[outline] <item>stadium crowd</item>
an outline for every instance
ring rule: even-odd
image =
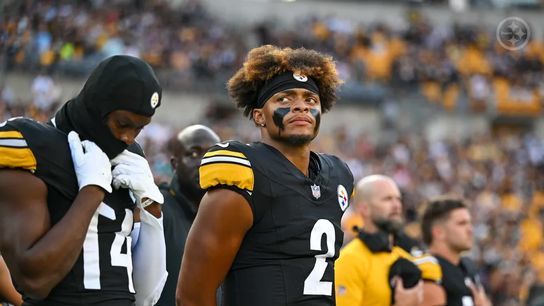
[[[505,113],[539,114],[543,88],[544,44],[539,37],[533,37],[528,45],[520,51],[509,51],[500,46],[495,37],[495,28],[476,24],[452,24],[448,26],[435,26],[417,10],[407,11],[405,25],[395,28],[385,24],[366,24],[336,17],[310,17],[302,19],[289,28],[269,20],[243,26],[232,24],[209,13],[199,0],[183,1],[179,7],[171,8],[166,1],[127,1],[107,2],[98,1],[35,1],[13,2],[0,27],[0,45],[4,51],[8,68],[82,75],[89,72],[100,59],[119,53],[139,56],[156,68],[162,83],[166,88],[201,90],[223,90],[226,79],[243,60],[244,51],[253,46],[269,43],[281,46],[297,47],[302,46],[331,54],[337,61],[345,84],[343,92],[347,99],[379,102],[387,97],[417,88],[429,102],[442,104],[448,110],[467,106],[470,110]]]
[[[197,0],[185,1],[182,7],[173,10],[160,1],[149,2],[138,1],[117,5],[98,1],[76,2],[23,1],[15,8],[18,14],[7,14],[0,29],[0,43],[8,68],[45,73],[84,74],[102,58],[119,53],[141,56],[155,67],[165,87],[173,89],[197,89],[222,88],[226,78],[242,60],[242,56],[251,44],[273,43],[282,46],[305,46],[330,53],[337,59],[347,94],[380,100],[418,86],[429,102],[442,103],[445,109],[455,109],[465,97],[470,110],[539,115],[544,91],[544,43],[535,39],[522,51],[508,52],[497,45],[492,30],[476,26],[454,25],[446,28],[434,27],[419,13],[409,13],[407,27],[394,30],[385,25],[363,25],[332,17],[324,19],[311,18],[301,22],[296,31],[277,27],[267,22],[252,26],[252,35],[242,35],[233,27],[210,15]],[[392,176],[402,190],[407,219],[407,231],[418,236],[417,225],[424,201],[439,194],[453,193],[469,199],[475,223],[474,234],[476,242],[471,257],[479,264],[484,282],[494,305],[521,305],[544,291],[544,143],[533,134],[509,135],[475,135],[463,140],[429,141],[414,131],[407,132],[392,128],[388,137],[373,143],[364,134],[354,133],[346,125],[329,134],[321,134],[315,148],[338,155],[347,160],[356,180],[368,174],[383,173]],[[36,87],[34,103],[20,103],[16,94],[4,87],[0,98],[0,121],[16,116],[29,116],[41,121],[47,121],[61,102],[45,76]],[[142,133],[140,140],[144,145],[158,181],[168,181],[171,173],[166,147],[174,129],[152,122]],[[229,120],[212,116],[194,121],[209,125],[220,134],[221,139],[238,139],[248,142],[254,140],[256,135],[246,130],[232,128]],[[37,97],[43,85],[53,92],[44,102]]]

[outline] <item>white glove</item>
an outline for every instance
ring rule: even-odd
[[[68,140],[71,152],[72,159],[80,190],[87,185],[96,185],[111,193],[112,189],[111,185],[112,179],[111,165],[108,157],[94,142],[87,140],[81,141],[77,132],[71,131],[68,135]]]
[[[114,168],[112,172],[113,178],[113,186],[117,189],[121,187],[130,189],[136,199],[137,204],[141,209],[155,201],[154,202],[161,204],[165,201],[162,194],[157,186],[154,182],[153,176],[148,163],[145,158],[137,154],[124,150],[123,152],[110,161]],[[146,199],[149,199],[153,201],[148,201]]]

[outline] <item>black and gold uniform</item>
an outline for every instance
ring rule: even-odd
[[[444,258],[437,255],[433,256],[438,260],[442,273],[444,276],[441,286],[445,289],[447,305],[450,306],[474,306],[474,299],[469,285],[472,284],[475,286],[481,286],[480,280],[472,266],[471,261],[467,258],[462,258],[457,266]]]
[[[293,305],[307,306],[334,305],[334,263],[343,239],[340,221],[353,188],[353,176],[344,162],[330,155],[311,153],[308,178],[275,148],[260,142],[246,145],[236,142],[227,142],[212,147],[202,160],[200,170],[200,184],[203,189],[226,188],[234,190],[245,197],[253,212],[253,225],[246,235],[223,285],[223,306],[270,306]]]
[[[415,258],[401,247],[397,245],[390,246],[388,234],[382,232],[371,234],[360,231],[358,239],[354,239],[343,248],[335,266],[336,284],[336,300],[338,306],[387,306],[393,304],[393,292],[391,281],[393,276],[402,277],[405,287],[410,287],[416,284],[421,279],[439,283],[442,277],[440,268],[436,260],[431,256],[424,254]]]
[[[57,223],[64,217],[78,194],[79,188],[66,135],[71,131],[77,132],[82,140],[92,140],[111,160],[126,149],[132,152],[143,156],[143,152],[137,143],[129,145],[116,137],[106,123],[109,114],[116,110],[123,110],[151,118],[160,103],[162,90],[150,66],[146,63],[136,58],[128,56],[112,56],[99,64],[93,71],[78,95],[64,104],[47,124],[24,118],[16,118],[0,124],[0,168],[14,168],[32,172],[47,185],[47,205],[52,225]],[[70,272],[53,288],[48,297],[41,301],[33,300],[24,296],[25,306],[66,306],[71,305],[132,306],[135,298],[132,274],[131,234],[133,227],[133,210],[135,206],[127,189],[122,188],[107,194],[92,218],[79,256]]]
[[[73,268],[66,276],[51,292],[45,300],[38,301],[25,298],[25,305],[39,306],[60,305],[132,305],[134,300],[134,290],[132,282],[132,263],[130,255],[131,238],[129,236],[133,226],[133,203],[127,189],[119,189],[107,194],[91,221],[81,253]],[[0,127],[0,168],[12,168],[30,171],[47,185],[47,203],[52,225],[59,222],[73,202],[79,190],[66,134],[51,124],[40,123],[27,118],[20,118],[2,123]]]

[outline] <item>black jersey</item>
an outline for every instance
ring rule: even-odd
[[[25,298],[25,305],[47,306],[52,305],[130,305],[134,302],[134,291],[132,279],[131,240],[130,236],[133,226],[133,212],[134,204],[130,197],[127,189],[119,189],[107,194],[91,221],[81,252],[73,268],[66,276],[51,292],[45,300],[39,301]],[[15,168],[28,170],[45,182],[48,191],[47,203],[52,225],[57,223],[65,214],[74,200],[79,190],[66,134],[49,124],[40,123],[24,117],[2,123],[0,127],[0,168]]]
[[[171,306],[175,304],[177,284],[181,263],[181,259],[183,254],[188,233],[196,215],[196,209],[192,203],[185,197],[179,187],[178,181],[175,175],[170,184],[164,184],[160,186],[162,194],[164,195],[164,203],[162,207],[164,232],[166,251],[166,267],[168,274],[161,296],[156,305],[159,306]]]
[[[263,143],[245,145],[238,142],[229,142],[214,146],[203,158],[200,169],[200,184],[203,189],[228,188],[241,193],[247,200],[253,212],[253,225],[247,233],[223,285],[223,305],[235,306],[335,305],[333,267],[343,241],[343,233],[340,226],[341,217],[348,206],[348,200],[353,188],[353,177],[346,164],[333,156],[311,152],[309,178],[300,171],[276,149]]]
[[[472,284],[481,286],[478,276],[472,268],[470,262],[467,258],[463,258],[457,266],[442,257],[435,255],[441,268],[443,277],[441,284],[446,293],[447,306],[474,306],[474,300],[471,289],[468,286]]]

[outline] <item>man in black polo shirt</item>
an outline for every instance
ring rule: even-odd
[[[160,187],[165,199],[165,203],[163,207],[164,219],[164,232],[166,244],[166,249],[168,278],[157,306],[174,306],[177,281],[182,257],[188,232],[196,215],[198,205],[204,193],[199,186],[199,175],[198,170],[202,157],[208,150],[212,146],[220,141],[218,135],[208,127],[201,125],[190,125],[177,134],[171,142],[171,164],[175,172],[170,184],[165,184]]]
[[[461,256],[462,253],[471,249],[473,241],[472,230],[472,223],[470,213],[464,201],[458,199],[443,197],[430,202],[422,218],[422,234],[424,242],[429,246],[429,251],[437,259],[443,274],[442,284],[424,282],[424,305],[434,306],[438,305],[459,306],[491,306],[490,302],[486,295],[478,276],[469,259]]]

